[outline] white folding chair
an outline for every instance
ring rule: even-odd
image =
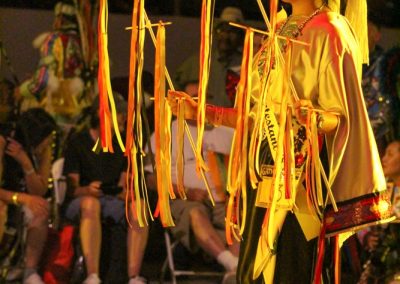
[[[63,174],[64,158],[58,158],[52,165],[51,171],[53,182],[54,192],[54,196],[56,204],[61,205],[63,202],[65,198],[66,190],[66,179],[64,175]]]
[[[52,216],[50,226],[54,228],[54,229],[58,229],[60,225],[60,207],[64,201],[67,189],[66,180],[65,176],[63,174],[64,158],[60,158],[53,162],[51,169],[52,187],[52,192],[51,199],[48,200],[52,205]]]

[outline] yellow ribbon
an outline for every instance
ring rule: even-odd
[[[202,156],[202,145],[204,132],[206,101],[208,81],[209,74],[211,61],[212,27],[212,21],[213,17],[212,8],[214,7],[213,0],[202,0],[201,27],[200,59],[199,65],[200,67],[199,74],[198,102],[197,117],[197,134],[196,157],[196,168],[198,173],[200,174],[201,170],[205,170],[206,168],[204,160]]]
[[[123,152],[125,151],[125,147],[122,141],[118,125],[116,113],[116,109],[110,81],[109,55],[108,54],[108,37],[107,33],[108,21],[108,5],[106,0],[100,0],[99,19],[99,69],[98,73],[99,83],[99,98],[100,114],[101,144],[104,152],[113,152],[111,124],[114,126],[114,131],[116,135],[119,145]],[[109,111],[109,107],[108,103],[110,103],[111,109],[111,114]]]
[[[158,210],[159,209],[162,226],[174,226],[174,224],[170,209],[169,197],[175,199],[171,179],[171,119],[172,115],[164,95],[166,91],[165,84],[165,27],[161,22],[158,27],[157,34],[156,54],[155,63],[155,88],[154,92],[155,102],[155,155],[157,171]]]
[[[249,125],[250,102],[252,87],[251,85],[253,45],[253,39],[254,33],[251,29],[247,29],[244,43],[243,56],[241,68],[241,76],[237,88],[236,101],[237,117],[236,126],[231,149],[227,181],[227,188],[230,195],[228,203],[226,221],[226,236],[228,244],[232,244],[232,234],[235,228],[240,228],[239,234],[243,234],[245,222],[241,223],[241,219],[246,220],[247,204],[247,184],[246,182],[248,149]],[[234,202],[236,196],[241,195],[243,205],[242,214],[237,214],[235,222],[232,220],[233,216]]]

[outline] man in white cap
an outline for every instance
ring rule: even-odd
[[[215,41],[211,56],[211,65],[207,93],[207,102],[220,106],[229,107],[233,106],[236,91],[235,87],[239,80],[240,67],[241,63],[242,53],[241,49],[243,41],[243,31],[228,24],[230,22],[243,23],[244,19],[241,10],[236,7],[227,7],[222,10],[219,20],[216,23],[214,31]],[[183,90],[186,82],[197,81],[199,77],[199,55],[195,54],[187,59],[177,70],[175,76],[175,80],[176,88]]]

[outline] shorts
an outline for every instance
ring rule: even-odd
[[[116,224],[125,224],[126,220],[125,215],[125,202],[122,200],[114,196],[104,195],[99,198],[100,203],[101,219],[104,220],[109,220]],[[81,197],[77,197],[70,202],[67,206],[65,211],[65,215],[67,219],[73,222],[79,223],[80,217],[80,205]]]
[[[170,228],[171,231],[175,239],[179,239],[181,243],[193,253],[197,252],[199,248],[196,240],[190,225],[190,211],[194,208],[198,208],[206,214],[209,218],[212,224],[223,241],[226,245],[225,230],[225,202],[216,203],[214,208],[210,201],[200,202],[177,199],[172,201],[170,205],[172,214],[176,226]]]

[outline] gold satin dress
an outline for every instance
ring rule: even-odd
[[[309,44],[309,46],[293,44],[291,70],[290,75],[299,98],[310,100],[315,108],[340,114],[336,132],[324,136],[325,145],[324,149],[325,161],[324,166],[328,175],[329,183],[337,203],[356,200],[363,196],[387,189],[376,145],[365,107],[360,81],[362,64],[357,41],[353,32],[346,18],[335,12],[321,12],[307,22],[297,39]],[[276,265],[273,283],[311,283],[316,252],[316,239],[307,241],[294,214],[289,211],[278,239]],[[238,279],[240,283],[264,283],[263,275],[253,280],[254,263],[261,227],[266,209],[255,206],[256,190],[248,189],[248,209],[238,269]],[[252,75],[253,85],[252,96],[253,104],[257,105],[260,94],[260,79],[264,74],[260,73],[261,68],[255,67]],[[282,77],[272,71],[269,76],[274,76],[269,93],[274,104],[279,105],[281,101],[281,94],[274,91],[274,85],[278,91],[282,82]],[[281,34],[286,35],[308,16],[291,18],[282,29]],[[255,66],[263,65],[262,50],[255,58]]]

